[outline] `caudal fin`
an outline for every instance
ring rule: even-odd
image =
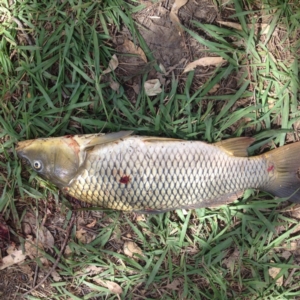
[[[295,143],[289,144],[264,154],[267,159],[270,170],[272,172],[272,178],[269,184],[261,189],[281,198],[289,197],[289,200],[295,202],[300,202],[300,141]]]

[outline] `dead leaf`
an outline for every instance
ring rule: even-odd
[[[268,34],[269,30],[270,30],[270,26],[268,24],[262,23],[258,23],[254,25],[255,27],[255,32],[256,34],[259,32],[264,35]],[[241,31],[242,30],[242,26],[240,24],[232,22],[218,21],[219,24],[224,25],[228,27],[236,29]],[[250,30],[252,28],[253,24],[247,24],[247,26]]]
[[[80,242],[85,244],[86,242],[86,237],[85,235],[87,231],[82,228],[80,228],[80,229],[76,231],[76,237]]]
[[[25,243],[25,254],[31,258],[32,259],[34,259],[38,257],[44,266],[48,266],[49,265],[49,261],[43,256],[42,250],[44,249],[43,245],[39,240],[38,245],[36,239],[32,239],[34,238],[32,236],[28,236]]]
[[[183,72],[184,73],[194,70],[197,66],[208,66],[215,65],[215,66],[223,63],[227,61],[222,58],[223,57],[205,57],[201,58],[188,64],[185,68]]]
[[[91,228],[92,228],[96,225],[97,221],[95,218],[91,223],[86,225],[86,227]]]
[[[117,93],[118,95],[119,93],[120,84],[117,82],[111,79],[110,78],[109,84],[112,90],[116,91]]]
[[[114,282],[110,281],[106,281],[106,285],[107,287],[112,293],[117,294],[122,294],[123,291],[120,285]]]
[[[240,24],[232,22],[221,21],[217,21],[219,24],[224,25],[228,27],[233,28],[238,30],[242,30],[242,26]]]
[[[167,73],[165,68],[160,62],[159,66],[160,70],[161,70],[162,74],[166,75],[166,73]]]
[[[25,260],[26,256],[26,255],[22,253],[22,250],[15,250],[10,254],[4,257],[3,258],[1,263],[0,264],[0,270],[2,270],[15,264],[17,264]]]
[[[140,47],[136,46],[133,42],[128,39],[125,39],[123,44],[127,52],[129,53],[138,55],[146,64],[147,62],[147,58],[144,52]]]
[[[109,65],[107,69],[103,71],[102,75],[103,73],[103,75],[106,74],[107,74],[113,71],[117,68],[119,64],[117,56],[114,54],[111,59],[109,63]]]
[[[223,260],[222,264],[226,265],[227,269],[229,269],[231,273],[232,274],[233,274],[236,263],[236,262],[239,258],[240,257],[240,253],[238,248],[235,248],[233,253],[228,256],[228,257]]]
[[[81,243],[86,244],[90,243],[91,242],[96,238],[96,234],[95,234],[91,232],[89,232],[82,228],[80,228],[80,229],[76,231],[76,237]]]
[[[178,277],[176,280],[175,278],[172,282],[172,283],[166,285],[165,288],[173,290],[179,290],[179,285],[181,284],[182,280],[181,281]]]
[[[42,226],[37,230],[39,240],[43,245],[44,248],[49,249],[53,248],[54,244],[54,239],[52,235],[48,229],[46,227]]]
[[[67,256],[71,255],[72,253],[72,251],[69,245],[68,244],[65,248],[64,255]]]
[[[144,214],[138,214],[136,218],[137,223],[138,222],[141,221],[145,221],[146,219]]]
[[[171,9],[171,11],[172,11],[177,14],[179,9],[183,6],[189,1],[187,0],[175,0],[175,1]]]
[[[213,94],[220,88],[220,84],[216,84],[210,89],[212,90],[209,90],[208,94]]]
[[[282,247],[282,248],[287,250],[294,251],[298,249],[298,245],[297,242],[293,241],[292,242],[283,244]]]
[[[100,285],[106,287],[110,290],[111,293],[118,294],[116,295],[122,294],[123,291],[120,285],[114,282],[110,281],[103,280],[99,278],[93,278],[93,282],[94,281]]]
[[[23,264],[19,265],[19,267],[22,273],[26,274],[28,277],[29,281],[32,281],[33,279],[34,272],[32,270],[28,264]]]
[[[91,275],[97,275],[103,271],[103,268],[102,267],[98,267],[93,265],[86,267],[83,274],[89,273],[87,274]]]
[[[51,272],[51,276],[55,282],[58,282],[62,280],[62,279],[58,273],[58,272],[54,270]]]
[[[140,85],[136,83],[134,83],[132,87],[134,91],[137,95],[140,93]]]
[[[151,96],[155,96],[161,93],[162,92],[161,85],[160,81],[157,79],[153,79],[149,80],[144,83],[144,87],[146,95]]]
[[[176,28],[179,34],[179,35],[183,35],[184,30],[183,29],[181,26],[181,23],[177,15],[176,13],[175,15],[175,13],[171,11],[169,15],[170,19]]]
[[[171,9],[170,14],[170,19],[174,25],[177,29],[180,35],[184,34],[183,33],[183,28],[181,27],[181,23],[177,15],[180,8],[185,5],[188,1],[189,0],[175,0],[175,1]]]
[[[36,218],[32,213],[28,212],[27,212],[24,217],[21,224],[22,224],[22,228],[24,233],[26,236],[32,234],[36,235],[36,230],[35,232],[36,224]]]
[[[126,241],[124,244],[124,249],[123,247],[124,253],[124,254],[130,257],[132,257],[135,255],[133,254],[138,254],[142,256],[143,256],[143,253],[141,248],[134,242],[130,241]]]
[[[288,259],[291,255],[291,252],[290,251],[286,251],[286,250],[282,252],[281,257],[286,258],[284,259]]]
[[[11,245],[10,244],[6,250],[7,254],[12,254],[16,249],[17,251],[16,246],[13,242]]]
[[[273,267],[269,269],[269,274],[274,280],[280,272],[281,270],[281,268]],[[283,282],[283,276],[279,277],[276,281],[276,283],[278,286],[282,286]]]

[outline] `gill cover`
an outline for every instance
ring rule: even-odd
[[[28,161],[31,165],[33,169],[43,177],[61,188],[67,186],[74,177],[78,170],[84,158],[81,156],[86,153],[80,153],[80,148],[77,142],[73,138],[73,136],[68,136],[64,137],[39,139],[23,141],[18,143],[16,150],[19,157]]]
[[[30,163],[33,169],[46,179],[50,181],[59,187],[67,187],[78,172],[84,161],[88,150],[101,145],[116,141],[120,139],[125,138],[132,134],[132,131],[121,131],[116,133],[104,134],[71,135],[53,138],[43,138],[19,142],[16,149],[17,153],[20,158],[25,159]]]

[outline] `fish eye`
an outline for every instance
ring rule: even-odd
[[[40,161],[36,160],[33,162],[33,166],[36,171],[39,171],[42,167],[42,165]]]

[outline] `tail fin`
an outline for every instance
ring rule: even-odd
[[[272,170],[274,169],[274,173],[273,177],[267,186],[261,188],[261,189],[281,198],[289,197],[289,200],[295,202],[300,202],[300,141],[295,143],[289,144],[264,154]]]

